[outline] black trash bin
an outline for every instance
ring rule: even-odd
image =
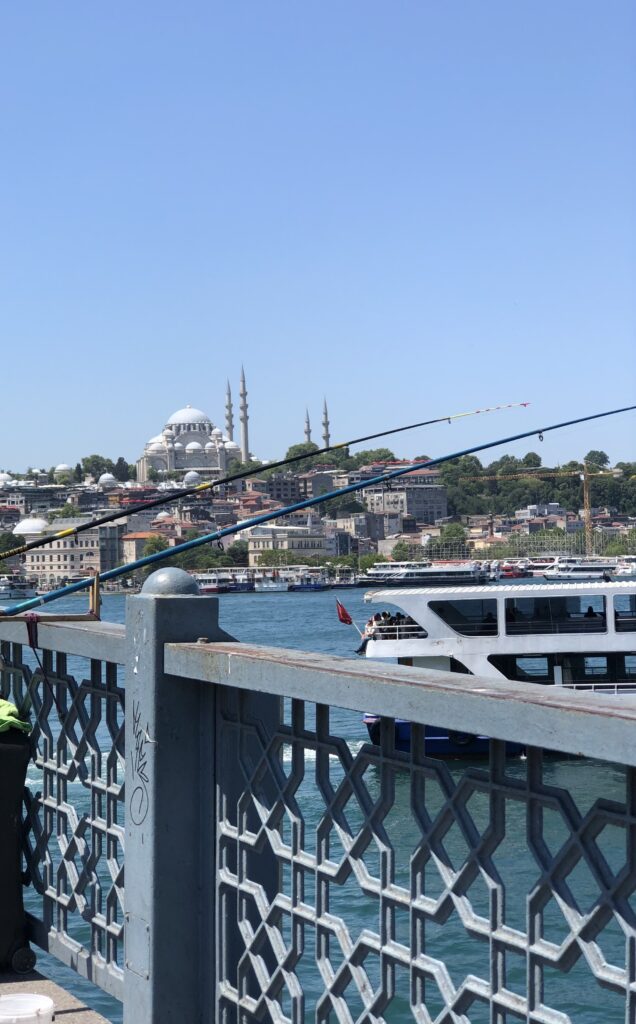
[[[23,887],[21,865],[21,821],[22,799],[30,753],[30,740],[28,735],[18,729],[12,728],[0,733],[0,968],[10,968],[19,973],[26,973],[34,968],[35,956],[28,945],[23,900]]]

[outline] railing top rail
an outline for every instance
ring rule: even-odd
[[[418,722],[573,754],[636,766],[634,732],[636,725],[636,697],[582,692],[524,682],[495,681],[481,677],[393,665],[361,664],[345,658],[292,650],[243,644],[201,643],[165,645],[165,671],[170,674],[251,691],[258,691]]]
[[[54,615],[37,615],[38,638],[38,647],[70,655],[95,659],[121,664],[125,663],[125,626],[114,623],[90,620],[67,622],[56,620]],[[17,618],[0,619],[0,642],[7,641],[29,645],[26,621]]]

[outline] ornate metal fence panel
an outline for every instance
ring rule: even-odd
[[[125,695],[117,664],[101,658],[84,658],[46,649],[35,652],[17,642],[1,641],[0,675],[2,696],[29,710],[32,727],[32,762],[27,780],[23,848],[25,863],[26,900],[33,941],[119,999],[123,997],[124,806],[123,801]]]
[[[380,746],[346,742],[330,708],[299,700],[285,701],[286,712],[273,730],[252,712],[249,692],[222,688],[217,724],[219,796],[217,810],[218,984],[220,1021],[362,1024],[504,1024],[519,1020],[535,1024],[602,1023],[636,1021],[636,918],[634,914],[636,814],[635,770],[591,761],[544,758],[542,750],[529,748],[526,760],[506,758],[505,743],[491,740],[489,759],[482,765],[449,764],[426,756],[423,726],[413,726],[411,754],[395,751],[393,721],[384,719]],[[238,752],[239,776],[225,781],[222,770]]]

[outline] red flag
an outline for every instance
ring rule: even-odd
[[[344,606],[339,602],[341,601],[336,600],[336,604],[338,617],[341,623],[349,625],[353,624],[353,621],[350,615]]]

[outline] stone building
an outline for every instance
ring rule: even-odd
[[[142,455],[137,464],[137,478],[142,483],[151,478],[153,470],[161,476],[173,473],[197,472],[202,479],[214,479],[226,474],[228,464],[231,459],[241,460],[241,447],[218,428],[204,412],[187,405],[170,416],[161,433],[151,438],[146,444]]]

